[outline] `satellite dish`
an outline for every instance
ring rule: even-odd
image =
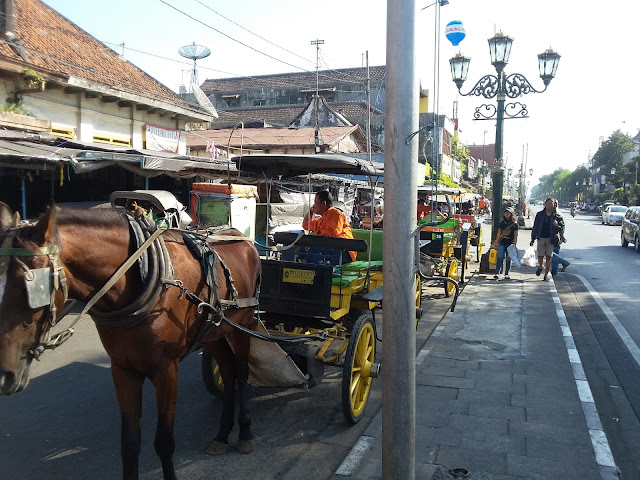
[[[211,50],[207,46],[197,45],[193,41],[193,44],[184,46],[179,49],[178,52],[181,56],[193,60],[193,68],[191,74],[190,91],[195,97],[199,104],[217,118],[218,114],[216,110],[204,93],[199,87],[197,68],[197,60],[205,58],[211,54]]]

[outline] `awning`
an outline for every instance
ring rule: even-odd
[[[382,165],[339,154],[312,154],[308,155],[266,154],[252,154],[231,157],[241,172],[245,172],[272,177],[284,176],[291,177],[314,173],[350,175],[383,176],[383,170]]]
[[[233,172],[238,173],[234,163],[218,159],[207,161],[203,158],[166,152],[137,149],[76,141],[50,136],[20,132],[0,131],[0,167],[39,170],[50,168],[61,165],[69,165],[77,173],[83,173],[113,165],[118,165],[145,177],[164,175],[182,178],[198,176],[219,178]]]

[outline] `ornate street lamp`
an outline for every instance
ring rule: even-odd
[[[515,102],[505,105],[506,96],[513,99],[529,93],[543,93],[556,73],[560,57],[559,54],[550,49],[538,55],[540,76],[545,86],[542,90],[536,90],[524,76],[518,73],[506,75],[504,69],[508,63],[513,39],[501,32],[488,40],[492,64],[496,71],[497,75],[484,75],[468,93],[461,93],[461,88],[466,79],[470,63],[470,58],[464,57],[460,52],[450,59],[450,64],[453,80],[462,96],[482,96],[487,99],[497,97],[497,106],[484,104],[476,108],[474,115],[475,120],[496,120],[495,158],[492,171],[493,175],[493,206],[492,239],[496,234],[501,216],[502,192],[504,179],[503,158],[503,123],[505,115],[510,118],[526,118],[528,113],[526,105],[519,102]]]

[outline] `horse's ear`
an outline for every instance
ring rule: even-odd
[[[5,202],[0,202],[0,231],[10,227],[13,222],[13,213],[9,206]]]
[[[56,207],[53,202],[46,212],[41,216],[36,225],[36,229],[41,232],[45,241],[55,238],[56,220]]]

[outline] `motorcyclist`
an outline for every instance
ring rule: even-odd
[[[577,205],[573,204],[572,203],[570,212],[572,217],[575,217],[576,211],[576,206]]]

